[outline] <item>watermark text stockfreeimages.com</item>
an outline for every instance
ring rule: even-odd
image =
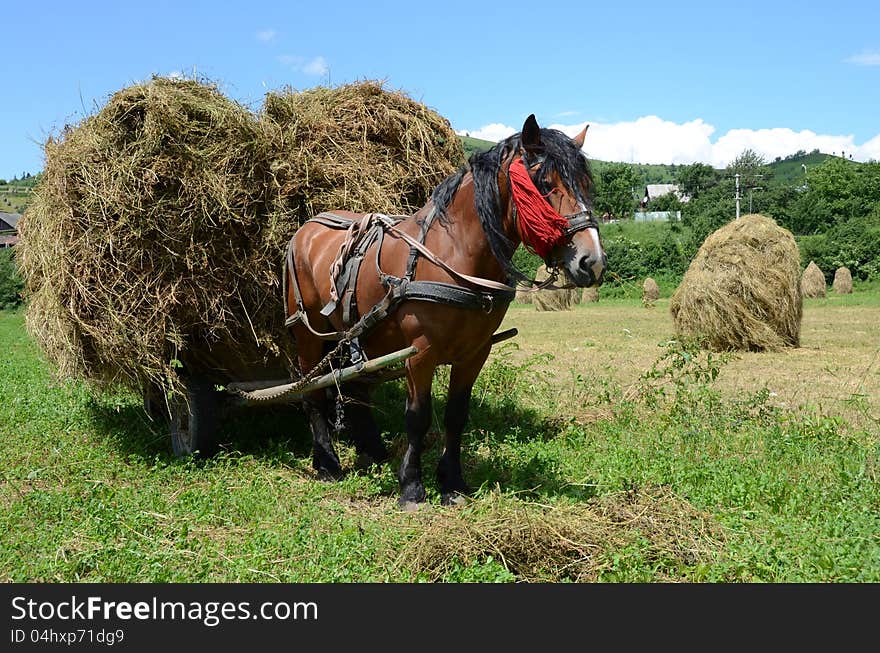
[[[110,601],[98,596],[78,597],[72,594],[70,599],[42,601],[37,601],[24,596],[13,597],[11,604],[13,621],[28,620],[34,622],[55,620],[68,621],[187,621],[198,622],[208,627],[214,627],[225,621],[255,620],[274,621],[318,621],[318,605],[314,602],[292,602],[282,601],[253,604],[248,601],[164,601],[154,597],[145,601]]]

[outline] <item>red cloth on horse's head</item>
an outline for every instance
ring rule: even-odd
[[[517,228],[524,245],[543,259],[547,257],[552,249],[565,236],[565,229],[568,225],[568,220],[553,209],[533,183],[520,157],[509,166],[509,174],[512,197],[517,211]]]

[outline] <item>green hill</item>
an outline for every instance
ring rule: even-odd
[[[635,171],[637,176],[641,181],[642,185],[664,183],[674,183],[678,166],[674,164],[650,164],[628,163]],[[608,162],[596,159],[590,159],[591,165],[594,175],[600,174],[602,169],[616,162]]]
[[[673,183],[677,166],[666,164],[631,164],[636,170],[638,176],[645,184],[652,183]],[[475,138],[467,136],[460,136],[468,159],[474,153],[488,150],[495,145],[495,142]],[[590,159],[595,175],[610,163],[596,159]]]
[[[473,154],[491,149],[496,143],[467,136],[460,136],[465,152],[466,158],[470,158]]]
[[[782,158],[778,158],[768,165],[773,171],[773,183],[777,185],[793,185],[798,186],[804,183],[805,177],[803,166],[809,169],[820,164],[832,155],[826,154],[815,150],[809,153],[801,152]]]

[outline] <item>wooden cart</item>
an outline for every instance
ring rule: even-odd
[[[224,360],[224,356],[215,355],[188,362],[181,373],[186,392],[166,400],[155,390],[146,392],[144,398],[145,411],[155,420],[168,422],[174,456],[182,457],[197,453],[205,456],[213,450],[222,414],[226,407],[288,404],[300,402],[309,392],[353,381],[376,384],[400,378],[405,375],[405,367],[400,365],[419,351],[413,346],[392,353],[332,371],[304,384],[285,379],[278,380],[284,369],[279,360],[272,364]],[[492,345],[517,335],[517,329],[510,329],[493,335]]]

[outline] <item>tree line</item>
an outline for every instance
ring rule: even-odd
[[[674,180],[690,201],[682,202],[672,193],[650,201],[648,211],[681,211],[681,223],[670,225],[670,233],[660,242],[660,252],[645,252],[637,256],[638,243],[624,242],[611,245],[621,263],[639,258],[643,262],[635,267],[644,269],[649,258],[663,265],[658,273],[681,274],[706,236],[733,219],[736,214],[736,178],[739,174],[740,214],[762,213],[792,232],[798,241],[804,265],[813,259],[831,280],[837,267],[848,267],[856,279],[880,278],[880,162],[858,163],[838,156],[829,156],[820,163],[812,163],[797,175],[777,179],[775,167],[753,150],[746,149],[722,171],[701,163],[677,167]],[[644,189],[631,165],[619,163],[604,166],[596,176],[594,211],[599,215],[607,212],[623,219],[629,218],[641,198],[632,191]],[[799,153],[776,162],[796,162],[807,153]]]

